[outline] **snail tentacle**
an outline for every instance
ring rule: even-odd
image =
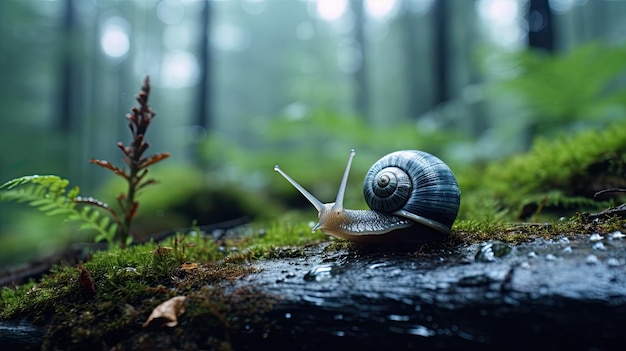
[[[333,208],[332,209],[339,210],[343,209],[343,205],[345,190],[347,186],[347,182],[352,162],[355,155],[355,151],[353,148],[350,152],[350,155],[341,181]]]
[[[322,211],[324,204],[315,197],[303,187],[294,180],[280,169],[278,165],[274,165],[274,170],[280,174],[296,188],[318,211]]]

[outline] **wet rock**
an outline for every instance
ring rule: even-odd
[[[484,350],[621,350],[626,341],[623,331],[626,321],[626,241],[621,234],[570,236],[515,245],[496,242],[478,244],[460,248],[452,252],[407,250],[401,251],[328,250],[325,244],[304,248],[306,256],[264,260],[253,262],[259,270],[234,284],[248,287],[253,286],[257,292],[276,297],[278,302],[262,317],[268,322],[265,327],[252,329],[228,341],[234,350],[339,350],[356,349],[360,351],[388,349],[453,350],[479,349]],[[29,325],[0,323],[0,345],[8,345],[15,349],[35,348],[42,342],[44,332]]]
[[[586,236],[561,237],[552,241],[541,240],[512,247],[503,243],[490,243],[470,246],[449,254],[383,253],[326,252],[323,245],[311,248],[307,259],[297,258],[261,261],[255,265],[263,271],[245,279],[241,284],[253,284],[268,293],[280,296],[282,301],[269,313],[275,327],[251,342],[247,339],[234,342],[237,349],[352,349],[369,350],[389,348],[454,349],[618,349],[626,340],[622,330],[626,322],[626,240]],[[296,271],[292,270],[295,260],[303,269]],[[284,279],[286,270],[292,274],[292,279]],[[487,259],[481,258],[488,246]],[[605,249],[599,249],[598,241]]]

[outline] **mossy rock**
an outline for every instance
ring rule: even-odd
[[[461,205],[461,217],[466,218],[480,218],[486,213],[494,214],[504,212],[502,218],[510,220],[527,220],[537,215],[553,219],[563,216],[571,216],[577,212],[596,211],[607,207],[621,199],[619,192],[594,198],[595,193],[605,189],[626,187],[626,122],[609,125],[603,130],[588,130],[575,135],[564,135],[553,139],[537,138],[529,151],[486,166],[468,170],[458,177],[464,195]]]

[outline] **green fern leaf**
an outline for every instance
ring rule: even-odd
[[[30,206],[49,216],[64,216],[66,221],[77,221],[82,222],[79,228],[85,230],[93,230],[97,231],[96,241],[108,240],[109,244],[113,243],[117,229],[117,224],[111,222],[111,218],[102,215],[102,213],[86,206],[77,207],[74,199],[79,195],[79,188],[75,187],[68,191],[69,181],[53,175],[34,175],[17,178],[0,185],[0,201],[12,201],[20,203],[26,203]]]

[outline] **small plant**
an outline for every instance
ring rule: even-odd
[[[108,204],[92,197],[79,197],[79,188],[75,187],[68,191],[69,181],[54,175],[37,175],[20,177],[9,181],[0,186],[0,201],[13,201],[26,203],[49,215],[63,215],[67,221],[82,221],[81,229],[95,229],[98,233],[95,242],[106,240],[110,246],[117,243],[123,248],[133,240],[130,231],[132,220],[137,214],[139,203],[136,199],[138,192],[149,185],[157,183],[154,179],[146,179],[148,167],[170,156],[167,152],[144,157],[144,153],[150,145],[145,141],[145,135],[152,120],[156,115],[148,104],[150,89],[149,77],[146,77],[142,86],[141,91],[136,98],[140,106],[132,108],[131,113],[126,115],[133,139],[129,145],[125,145],[121,142],[116,143],[124,154],[124,163],[128,166],[127,170],[120,168],[105,160],[91,159],[90,162],[112,171],[117,175],[125,179],[128,185],[127,193],[120,193],[117,197],[119,212]],[[101,212],[93,210],[93,206],[102,209],[109,215],[103,217]]]

